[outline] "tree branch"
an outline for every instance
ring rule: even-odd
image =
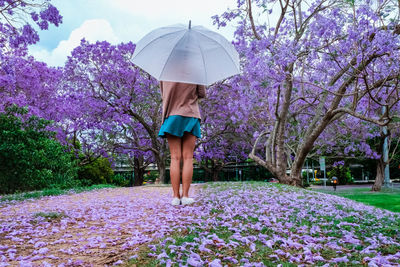
[[[388,125],[390,121],[388,119],[385,121],[374,119],[368,117],[360,114],[352,110],[345,108],[338,108],[331,112],[332,115],[335,115],[339,113],[346,113],[352,116],[360,119],[366,121],[373,123],[380,126],[384,126]]]
[[[277,36],[280,26],[285,16],[287,9],[287,8],[289,4],[289,0],[285,0],[286,2],[284,7],[282,1],[283,0],[279,0],[279,1],[281,8],[281,14],[277,23],[274,34],[275,38]]]
[[[257,33],[253,17],[252,12],[251,1],[253,0],[248,0],[247,2],[248,8],[248,12],[251,25],[252,30],[254,35],[256,38],[256,39],[261,40],[261,38],[259,34]]]

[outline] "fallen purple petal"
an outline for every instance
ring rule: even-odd
[[[0,260],[4,266],[9,265],[49,264],[71,266],[86,265],[95,261],[108,253],[118,253],[127,260],[139,260],[134,251],[141,246],[148,249],[147,256],[163,265],[214,266],[236,265],[263,266],[258,258],[260,248],[269,252],[262,257],[273,265],[288,262],[298,265],[328,265],[334,263],[359,264],[357,259],[361,254],[364,263],[371,265],[395,265],[400,263],[400,255],[395,249],[400,247],[398,235],[378,231],[386,227],[398,228],[399,214],[379,209],[339,197],[299,189],[283,185],[234,183],[217,183],[202,190],[198,187],[195,205],[176,208],[169,204],[170,188],[127,188],[105,189],[73,195],[47,197],[37,200],[3,205],[0,209],[0,236],[5,241],[0,246]],[[44,210],[62,213],[66,215],[59,221],[38,220],[33,222],[33,215]],[[381,255],[377,252],[388,247],[392,248]],[[179,243],[174,236],[180,236],[185,240]],[[235,251],[242,250],[242,257],[238,257]],[[118,264],[121,258],[111,264]]]

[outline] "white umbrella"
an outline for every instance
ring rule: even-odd
[[[158,80],[191,83],[196,84],[209,85],[220,80],[240,73],[239,56],[237,52],[231,43],[221,35],[217,33],[200,26],[191,27],[191,23],[189,21],[189,27],[180,24],[156,29],[147,34],[137,43],[133,58],[133,63],[140,67]]]

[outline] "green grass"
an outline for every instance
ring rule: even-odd
[[[65,214],[56,212],[39,212],[34,214],[34,217],[41,217],[49,219],[56,219],[60,218],[65,217]]]
[[[335,195],[340,196],[370,205],[388,210],[395,212],[400,212],[400,189],[382,189],[381,192],[372,192],[370,187],[366,188],[351,188],[341,189],[340,186],[338,187],[336,193],[331,186],[327,186],[327,189],[309,189],[311,190]]]
[[[246,258],[251,262],[261,262],[266,266],[276,266],[280,264],[286,267],[299,265],[289,262],[282,255],[277,259],[269,257],[273,254],[280,255],[274,252],[282,246],[281,241],[274,242],[272,249],[255,239],[255,250],[251,253],[251,247],[244,244],[228,247],[215,244],[208,244],[206,248],[212,251],[203,253],[199,248],[197,239],[202,237],[204,232],[216,235],[226,243],[239,241],[231,236],[236,232],[225,226],[218,225],[219,221],[223,222],[227,211],[220,205],[209,206],[209,216],[214,217],[218,224],[212,226],[200,224],[172,234],[167,242],[164,241],[166,237],[159,240],[151,241],[152,248],[147,244],[143,244],[135,255],[136,258],[129,261],[122,266],[166,266],[161,260],[156,260],[157,255],[165,251],[169,258],[175,260],[174,267],[186,262],[190,253],[178,254],[176,248],[170,249],[169,245],[179,246],[185,243],[195,242],[195,246],[189,246],[190,250],[202,256],[202,260],[209,262],[219,258],[224,266],[236,266],[243,265],[243,262],[234,263],[227,259],[232,256],[237,260]],[[288,218],[277,220],[277,224],[288,222],[295,224],[287,230],[295,233],[301,225],[311,226],[320,224],[321,231],[309,235],[316,238],[326,238],[326,241],[321,241],[322,248],[311,249],[313,254],[320,254],[323,258],[328,259],[345,256],[348,250],[349,263],[339,263],[335,266],[361,266],[365,256],[376,257],[374,253],[359,254],[366,247],[371,244],[364,241],[359,244],[343,244],[344,250],[338,251],[325,245],[328,241],[328,237],[338,240],[342,238],[344,234],[343,230],[352,231],[358,239],[362,240],[366,237],[372,237],[380,233],[387,237],[396,238],[399,234],[398,226],[400,222],[390,225],[388,217],[381,218],[382,224],[387,226],[378,228],[372,226],[376,223],[376,219],[373,215],[368,213],[361,217],[345,216],[337,220],[335,215],[320,215],[310,211],[309,216],[303,218],[297,215],[303,211],[299,208],[294,208]],[[256,236],[260,234],[267,235],[272,239],[272,235],[278,235],[284,238],[289,238],[290,233],[284,232],[275,232],[270,227],[254,228],[247,227],[260,221],[256,212],[249,214],[236,214],[233,218],[235,227],[239,224],[244,226],[240,232],[241,236]],[[249,182],[244,183],[209,183],[204,186],[209,189],[228,190],[231,196],[244,189],[256,191],[267,184]],[[393,192],[369,193],[369,188],[345,189],[333,192],[329,190],[316,190],[346,197],[358,196],[377,196],[382,195],[392,197],[390,201],[396,201],[394,197],[398,197],[400,192]],[[382,244],[376,249],[383,255],[395,254],[400,249],[399,245],[387,244]],[[281,190],[291,192],[305,189],[290,188],[284,185],[268,184]],[[336,204],[337,209],[347,213],[356,211],[346,205]],[[298,253],[297,249],[292,248],[284,250],[294,255]],[[320,266],[326,263],[322,261],[316,261],[313,266]],[[354,223],[354,226],[346,225],[337,226],[342,222]],[[260,209],[259,205],[248,203],[255,210]],[[352,260],[361,263],[352,265]],[[307,199],[307,195],[299,197]],[[367,198],[369,200],[367,204],[371,204],[371,199]],[[305,243],[301,241],[297,241],[304,245]]]
[[[161,253],[161,245],[154,251],[148,248],[148,243],[140,246],[137,253],[137,258],[130,260],[123,265],[124,267],[143,266],[166,266],[160,263],[155,257],[149,257],[149,253],[157,254]],[[179,246],[186,242],[193,242],[194,239],[199,237],[199,233],[202,229],[193,229],[183,233],[175,233],[167,238],[173,238],[174,242],[168,241],[163,247],[170,258],[176,257],[176,253],[167,247],[171,245]],[[218,258],[222,260],[222,257],[216,255],[221,254],[225,256],[236,256],[239,258],[246,258],[245,253],[250,251],[249,246],[239,246],[235,248],[220,248],[216,246],[208,245],[207,247],[214,252],[215,256],[208,260],[210,261]],[[277,262],[267,258],[274,250],[267,247],[260,242],[256,241],[256,251],[251,256],[247,256],[250,261],[261,262],[261,261],[267,266],[276,266]],[[233,233],[225,227],[218,227],[218,229],[214,229],[210,231],[210,235],[214,233],[220,238],[227,242],[229,238]],[[292,267],[297,266],[296,264],[288,263],[284,261],[278,261],[285,267]],[[225,266],[239,266],[241,262],[234,264],[223,260],[224,265],[229,264]],[[163,239],[152,242],[154,244],[159,244],[166,238],[161,238]],[[182,260],[187,260],[187,256],[183,256]],[[174,262],[173,266],[178,266],[178,264]],[[202,253],[194,249],[196,253]]]
[[[102,184],[98,185],[94,185],[90,186],[78,187],[70,189],[64,189],[52,188],[44,189],[40,191],[29,192],[6,195],[0,197],[0,204],[1,202],[12,201],[22,201],[28,199],[33,199],[40,198],[46,196],[55,196],[60,195],[77,193],[99,189],[106,188],[112,188],[117,187],[113,185]]]

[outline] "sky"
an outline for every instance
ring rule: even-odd
[[[233,39],[234,27],[230,26],[220,29],[213,25],[211,16],[221,14],[229,8],[236,9],[236,0],[52,0],[51,3],[58,8],[63,18],[63,23],[58,27],[51,25],[47,31],[39,31],[40,41],[36,44],[29,47],[29,54],[33,55],[37,60],[46,62],[50,66],[63,66],[65,61],[75,47],[79,45],[81,39],[84,38],[92,43],[105,40],[113,44],[130,41],[135,43],[147,33],[156,28],[179,23],[186,24],[191,20],[193,25],[201,25],[218,32],[229,40]]]

